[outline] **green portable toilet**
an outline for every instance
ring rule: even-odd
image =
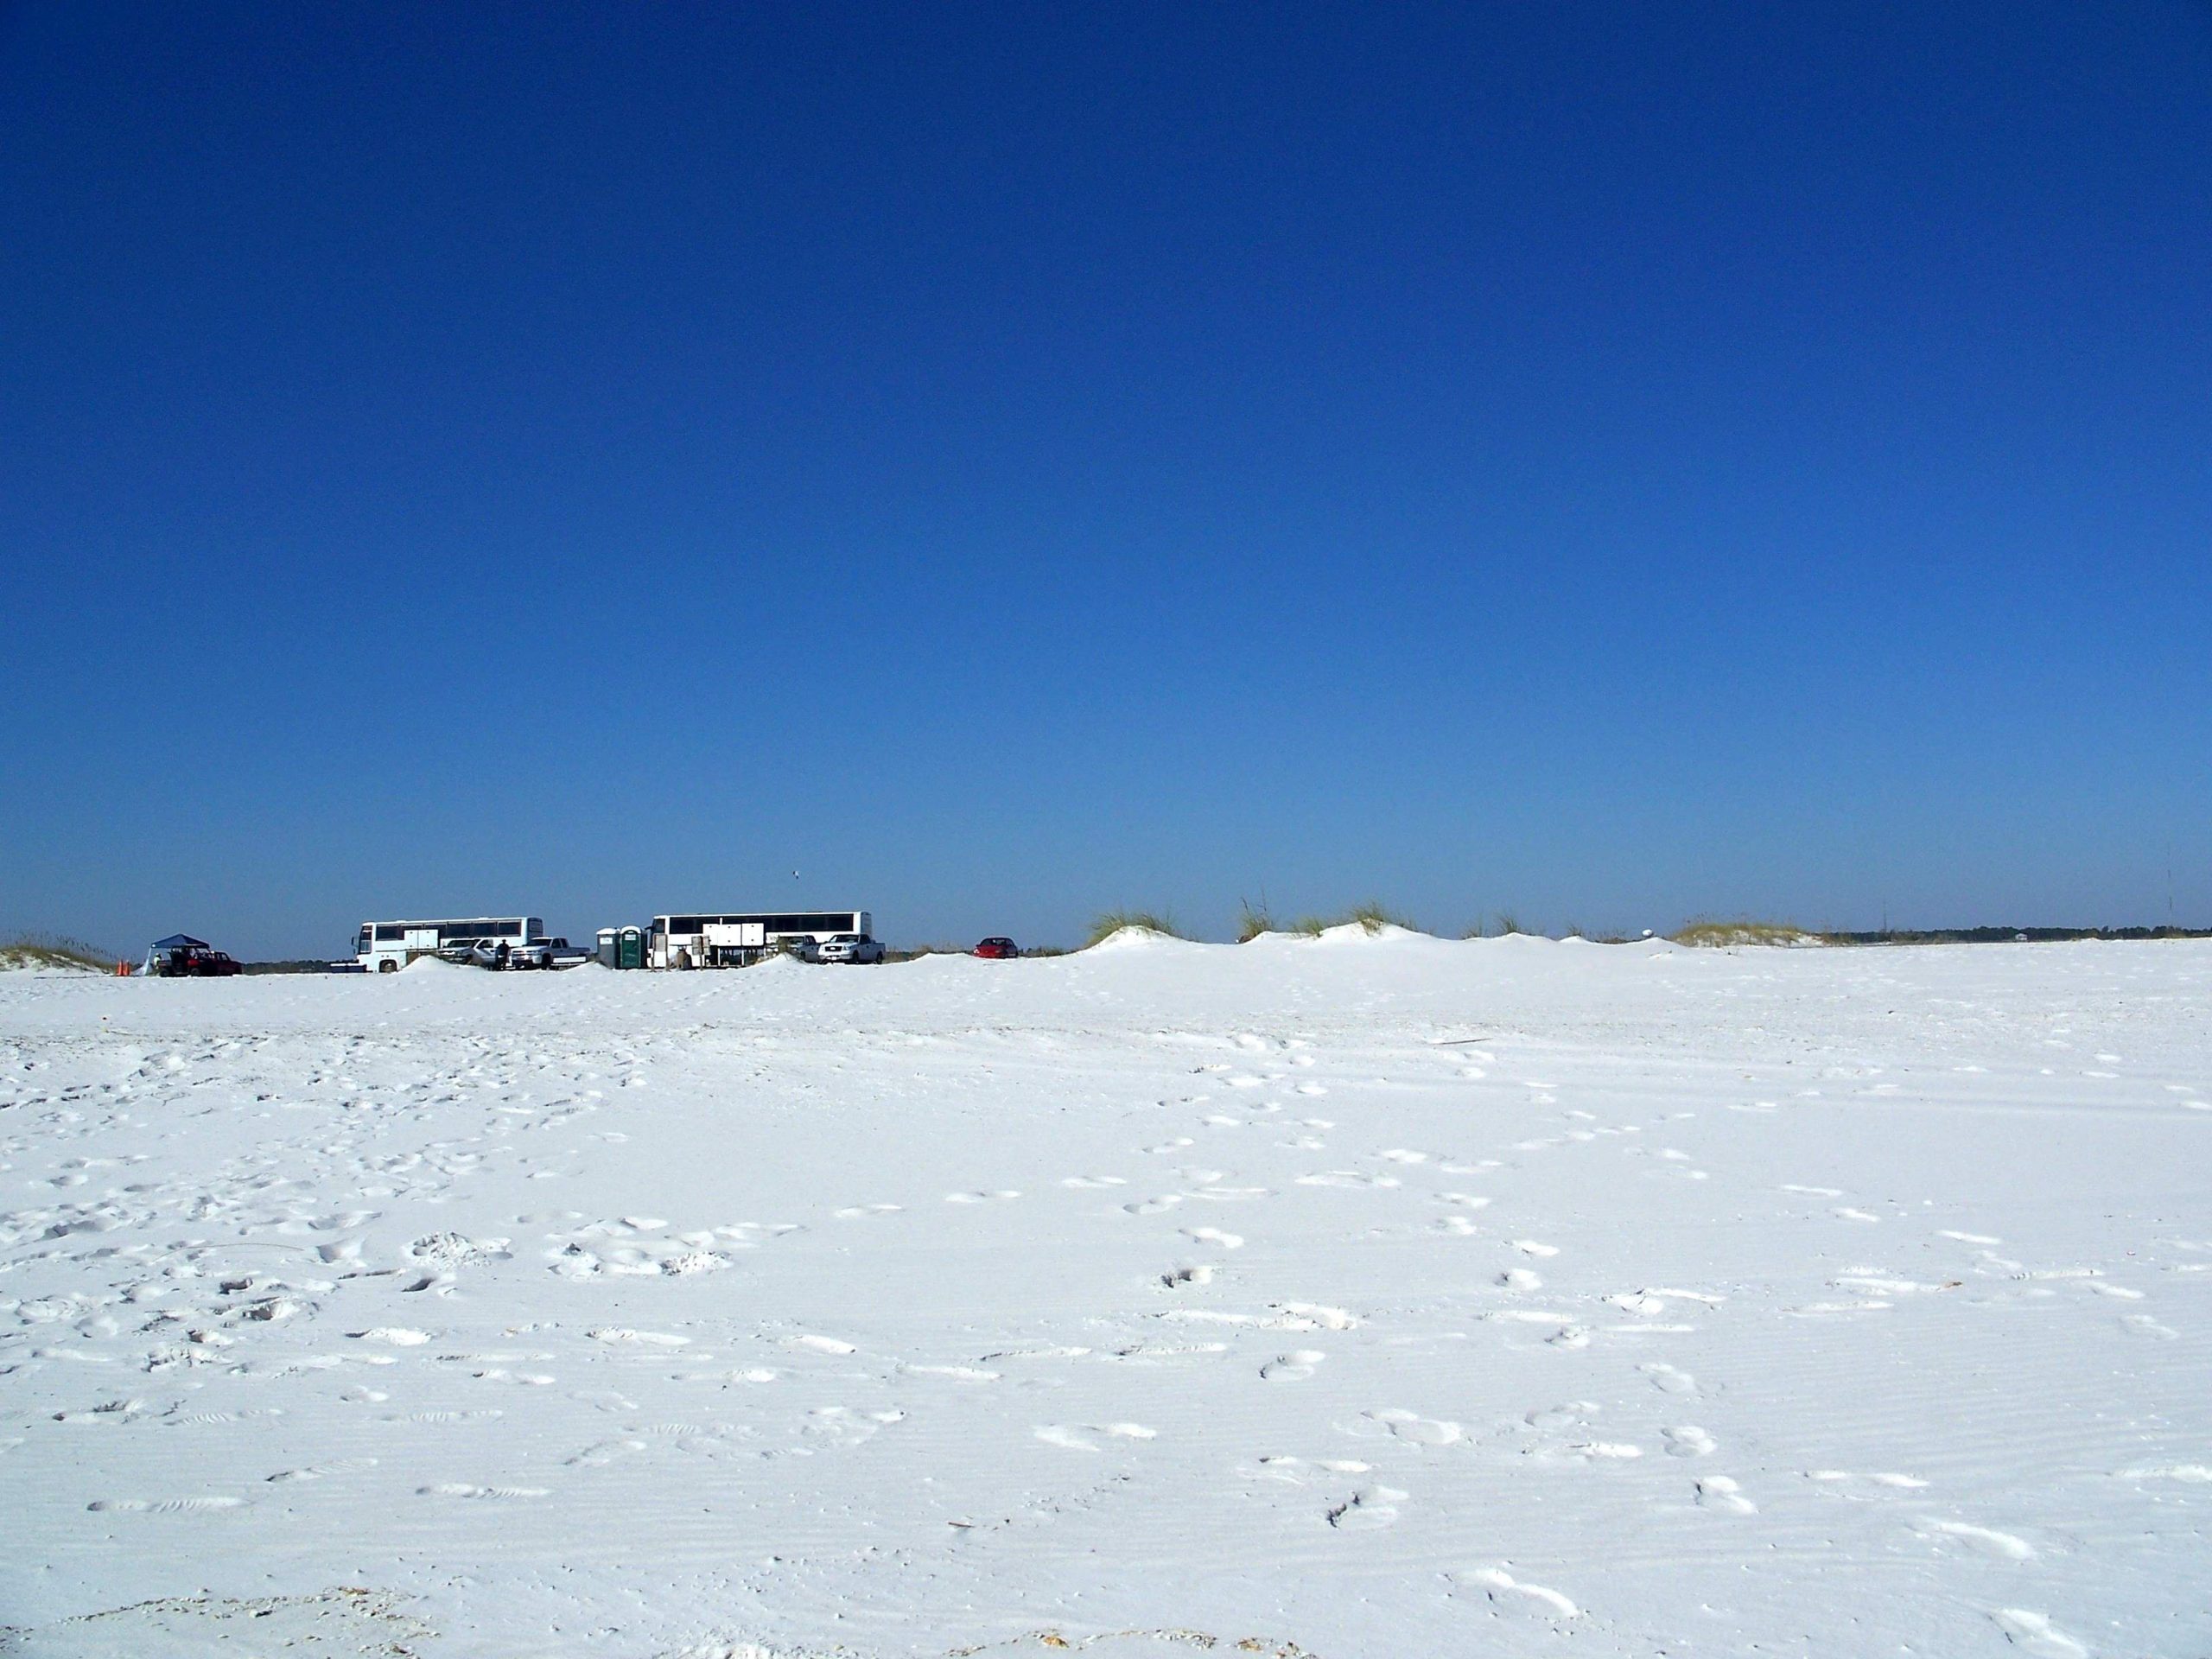
[[[622,928],[617,938],[615,966],[621,969],[641,969],[644,965],[644,937],[642,929],[633,926]]]

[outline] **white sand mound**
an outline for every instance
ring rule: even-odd
[[[1195,943],[1160,931],[1137,925],[1125,925],[1116,930],[1088,948],[1091,951],[1180,947],[1187,949],[1197,948]]]
[[[1361,922],[1351,921],[1325,928],[1319,937],[1319,942],[1335,944],[1379,944],[1410,941],[1437,942],[1433,936],[1392,923],[1381,923],[1371,926]]]

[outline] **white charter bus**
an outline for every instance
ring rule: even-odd
[[[356,958],[368,972],[394,972],[421,956],[436,954],[445,946],[478,939],[505,940],[515,945],[544,936],[544,923],[538,917],[507,917],[363,922],[355,936]]]
[[[791,941],[823,942],[840,933],[872,938],[872,920],[869,912],[806,912],[659,915],[653,918],[646,938],[646,965],[657,969],[740,966]]]

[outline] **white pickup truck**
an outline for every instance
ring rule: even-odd
[[[884,960],[885,948],[880,942],[867,936],[855,933],[834,934],[816,946],[812,959],[821,963],[879,963]]]

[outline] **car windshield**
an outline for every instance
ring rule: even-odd
[[[829,943],[838,944],[856,944],[860,942],[860,936],[854,934],[838,934],[832,937]]]

